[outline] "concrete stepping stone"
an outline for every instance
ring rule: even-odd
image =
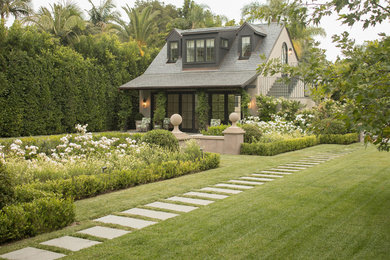
[[[223,199],[228,197],[230,197],[226,195],[214,194],[209,193],[195,192],[188,192],[183,195],[192,196],[201,197],[205,198],[216,199]]]
[[[109,215],[102,217],[94,220],[94,221],[111,224],[115,224],[127,227],[129,227],[137,229],[141,229],[143,228],[157,223],[158,222],[144,220],[128,217],[119,216],[113,215]]]
[[[299,161],[295,163],[300,163],[308,165],[311,165],[315,166],[321,164],[321,163],[316,162],[318,163],[312,162],[303,161]]]
[[[113,239],[124,235],[131,232],[125,230],[113,228],[99,226],[95,226],[84,230],[79,231],[76,233],[86,234],[97,237],[109,239]]]
[[[179,216],[179,214],[169,213],[160,211],[145,209],[137,208],[133,208],[122,212],[123,213],[136,215],[148,217],[157,219],[164,220],[178,216]]]
[[[250,189],[254,188],[252,186],[238,185],[231,184],[219,183],[221,184],[217,184],[214,186],[219,187],[235,188],[238,189]]]
[[[72,251],[77,251],[99,244],[101,244],[101,242],[75,237],[68,236],[64,236],[58,238],[52,239],[48,241],[40,243],[40,244],[44,245],[53,246],[66,249]]]
[[[221,188],[205,187],[206,188],[202,188],[201,190],[206,191],[217,192],[231,194],[237,194],[243,192],[239,190],[225,189]]]
[[[269,170],[274,171],[281,171],[295,173],[293,172],[298,172],[301,171],[297,169],[293,169],[287,168],[289,169],[283,168],[273,168]]]
[[[261,182],[253,181],[237,180],[229,180],[229,182],[241,184],[254,185],[262,185],[265,183]]]
[[[274,174],[289,175],[294,173],[289,172],[275,171],[261,171],[261,173]],[[253,176],[257,176],[256,174],[252,174]]]
[[[183,197],[175,196],[173,197],[167,198],[167,200],[180,202],[192,204],[199,205],[208,205],[214,202],[216,202],[211,200],[197,199]]]
[[[260,177],[256,178],[256,180],[266,182],[272,181],[275,179],[269,178],[265,178]],[[252,178],[254,178],[253,176]]]
[[[274,178],[283,178],[283,176],[279,175],[263,174],[250,174],[257,177],[240,177],[243,179],[253,180],[257,180],[259,179],[258,177]]]
[[[289,169],[298,170],[303,170],[307,169],[305,167],[301,167],[287,166],[278,166],[278,168],[283,169],[291,170]]]
[[[289,164],[284,164],[284,166],[300,167],[313,167],[313,165],[312,165],[302,164],[304,163],[300,164],[296,163],[297,164],[291,163],[287,163]]]
[[[166,209],[181,212],[189,212],[193,210],[198,209],[198,207],[191,206],[187,206],[174,204],[162,202],[155,202],[145,205],[145,206],[157,208],[164,209]]]
[[[52,260],[61,258],[67,256],[64,254],[58,253],[40,249],[35,248],[31,247],[27,247],[22,249],[21,249],[8,253],[1,255],[0,256],[1,258],[17,260]]]

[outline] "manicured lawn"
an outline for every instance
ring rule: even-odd
[[[378,153],[374,147],[366,148],[359,143],[351,146],[323,145],[271,157],[247,156],[222,156],[221,168],[178,178],[145,185],[76,202],[77,220],[80,224],[58,231],[0,247],[0,254],[28,246],[47,248],[37,243],[60,236],[72,234],[76,231],[93,225],[91,219],[117,212],[216,183],[263,170],[310,155],[318,153],[343,151],[346,147],[356,149],[353,153],[258,187],[174,218],[90,248],[74,253],[64,250],[56,250],[70,255],[72,259],[215,259],[304,258],[308,259],[339,258],[388,259],[390,252],[390,153]]]

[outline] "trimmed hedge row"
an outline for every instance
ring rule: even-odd
[[[147,168],[135,170],[117,170],[110,173],[104,173],[97,175],[81,175],[68,179],[51,180],[44,183],[34,183],[23,185],[26,189],[33,189],[48,192],[52,192],[77,200],[94,196],[107,192],[132,187],[138,185],[171,178],[187,174],[214,168],[219,167],[220,158],[219,154],[204,153],[204,157],[193,162],[191,161],[170,161],[159,164],[152,164]]]
[[[340,134],[329,135],[311,136],[298,138],[275,142],[269,143],[243,143],[241,146],[241,154],[251,155],[270,156],[286,152],[297,150],[316,145],[321,144],[349,144],[353,143],[358,142],[358,134],[354,133],[342,135]]]
[[[54,197],[48,197],[46,198],[42,198],[36,199],[31,202],[15,204],[7,206],[0,210],[0,243],[3,243],[12,240],[20,239],[55,230],[62,228],[73,222],[75,217],[73,201],[70,199],[65,199]]]

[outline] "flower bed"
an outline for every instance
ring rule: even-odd
[[[5,187],[1,186],[1,194],[4,199],[0,206],[0,242],[23,238],[63,227],[74,221],[73,200],[81,199],[116,190],[214,168],[219,167],[219,154],[202,153],[197,145],[189,144],[183,151],[178,151],[178,144],[174,142],[170,144],[169,148],[163,148],[164,144],[150,144],[150,138],[145,138],[149,143],[142,143],[143,137],[133,139],[130,135],[118,137],[94,136],[86,131],[86,126],[77,125],[78,134],[53,138],[49,141],[44,141],[40,138],[34,139],[30,138],[28,144],[19,139],[15,139],[5,145],[0,146],[0,163],[6,165],[1,167],[4,173]],[[163,135],[167,138],[170,132],[163,130],[152,135],[158,139],[158,135]],[[35,144],[46,144],[41,147]],[[49,212],[59,212],[54,214]]]

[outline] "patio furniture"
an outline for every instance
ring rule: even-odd
[[[221,124],[221,119],[211,119],[210,126],[213,127],[220,126]]]
[[[168,130],[170,125],[170,118],[164,118],[163,123],[163,129]]]
[[[144,131],[145,132],[149,130],[150,128],[151,118],[145,117],[143,117],[142,120],[140,127],[140,131]]]

